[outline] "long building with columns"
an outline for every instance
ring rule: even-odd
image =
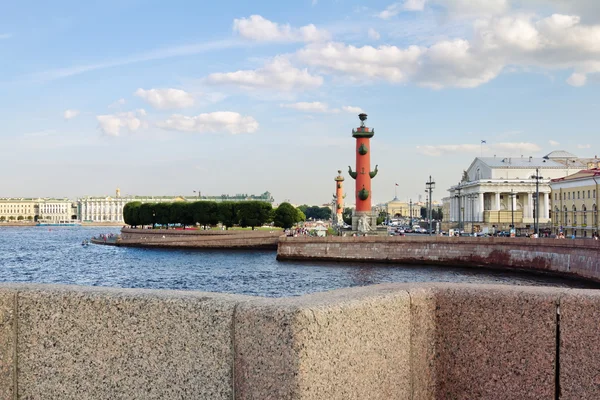
[[[585,168],[590,164],[597,163],[598,159],[583,159],[564,151],[555,151],[541,158],[529,157],[477,157],[465,172],[461,181],[449,189],[449,196],[445,198],[449,212],[449,222],[461,222],[462,227],[473,224],[475,231],[485,227],[508,228],[514,219],[515,228],[531,228],[534,223],[536,184],[536,170],[541,178],[539,182],[539,224],[549,224],[551,217],[550,180],[563,177]]]
[[[270,192],[266,192],[261,195],[254,195],[240,194],[232,196],[228,195],[214,196],[130,196],[122,197],[119,189],[117,189],[114,197],[110,196],[96,197],[84,197],[77,200],[77,218],[83,222],[99,222],[124,223],[123,212],[123,206],[129,202],[138,201],[144,203],[174,202],[181,201],[189,202],[200,201],[214,201],[218,202],[227,201],[249,201],[253,200],[262,201],[273,203],[274,200]]]

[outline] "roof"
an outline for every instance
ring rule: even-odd
[[[586,170],[582,170],[577,172],[577,173],[569,175],[568,176],[554,179],[551,180],[551,182],[559,182],[570,181],[580,179],[593,177],[600,176],[600,169],[588,169]]]
[[[563,150],[558,150],[550,153],[543,157],[545,159],[564,158],[578,158],[577,156],[573,154]]]
[[[491,168],[564,168],[564,165],[555,161],[544,158],[503,157],[505,158],[497,157],[477,157],[476,160],[478,159]]]

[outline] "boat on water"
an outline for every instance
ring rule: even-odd
[[[51,226],[53,227],[62,226],[66,227],[71,226],[81,226],[81,222],[75,221],[53,221],[39,220],[36,225],[37,226]]]

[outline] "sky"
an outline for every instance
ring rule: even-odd
[[[320,204],[331,202],[338,170],[344,171],[347,199],[354,198],[354,182],[346,172],[355,162],[353,128],[359,126],[358,113],[368,113],[367,126],[375,128],[370,162],[380,170],[372,186],[374,203],[389,201],[397,194],[401,200],[422,198],[430,175],[436,183],[433,198],[441,199],[477,156],[542,156],[554,150],[566,150],[584,158],[597,155],[600,99],[600,9],[594,0],[364,0],[216,1],[105,0],[100,2],[26,0],[3,2],[0,18],[0,197],[54,196],[75,198],[90,195],[112,195],[118,186],[123,195],[210,195],[271,192],[277,202]]]

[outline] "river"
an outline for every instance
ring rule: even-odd
[[[145,249],[90,245],[86,247],[80,246],[83,240],[99,234],[118,233],[120,228],[90,227],[0,227],[0,282],[28,282],[135,288],[194,290],[274,297],[291,296],[340,288],[388,282],[459,282],[590,288],[599,287],[594,284],[539,275],[479,269],[421,266],[312,262],[277,262],[275,251],[171,250]]]

